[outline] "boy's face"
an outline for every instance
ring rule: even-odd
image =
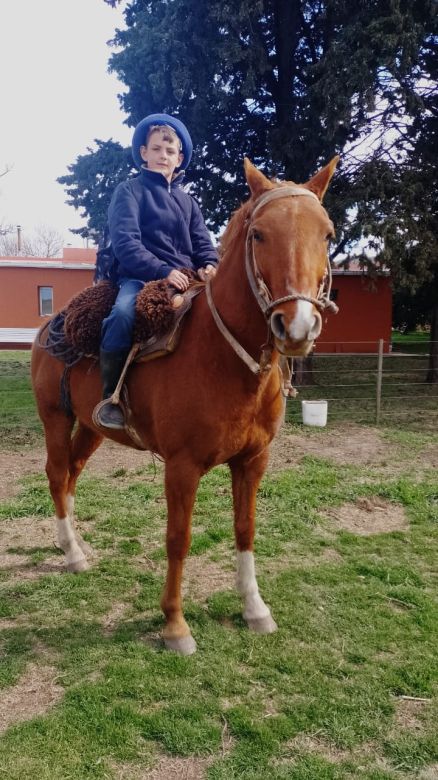
[[[170,137],[167,133],[158,130],[151,133],[146,146],[144,145],[140,147],[140,154],[143,160],[147,165],[148,170],[162,173],[170,184],[175,169],[181,165],[183,160],[183,156],[180,150],[178,141]]]

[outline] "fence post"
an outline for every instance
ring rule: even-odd
[[[380,421],[381,403],[382,380],[383,360],[383,350],[384,340],[379,338],[378,347],[378,357],[377,376],[376,399],[376,424],[378,425]]]

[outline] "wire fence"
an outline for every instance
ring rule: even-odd
[[[322,399],[328,401],[328,423],[344,420],[370,424],[395,426],[399,424],[423,430],[435,430],[438,424],[438,366],[432,373],[429,350],[438,344],[422,341],[408,341],[390,347],[382,341],[360,344],[368,351],[354,354],[348,352],[348,343],[341,344],[337,353],[317,353],[308,358],[294,362],[294,385],[298,391],[298,397],[288,401],[287,415],[289,420],[299,423],[302,419],[301,401]]]

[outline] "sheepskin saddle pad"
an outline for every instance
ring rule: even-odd
[[[64,309],[53,318],[49,325],[46,347],[50,353],[67,363],[72,364],[84,356],[98,356],[100,347],[102,322],[109,314],[117,296],[117,288],[107,281],[101,281],[97,285],[86,288],[71,299]],[[158,351],[166,342],[166,337],[173,335],[183,316],[191,307],[192,298],[205,286],[189,271],[185,271],[191,282],[188,292],[182,295],[164,279],[147,283],[137,296],[133,342],[140,345],[139,358],[145,352]],[[170,342],[173,347],[175,339],[170,337]]]

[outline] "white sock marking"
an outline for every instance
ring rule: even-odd
[[[61,548],[65,554],[67,564],[73,564],[84,560],[85,556],[78,544],[69,517],[62,518],[56,517],[57,527],[58,541]]]
[[[264,618],[270,615],[270,610],[264,602],[259,593],[255,572],[254,556],[252,552],[248,551],[241,552],[237,550],[237,576],[236,581],[237,589],[244,601],[244,608],[243,617],[247,620],[252,620]]]
[[[75,496],[71,495],[72,494],[67,494],[66,500],[67,504],[67,514],[69,518],[73,519],[74,515]]]

